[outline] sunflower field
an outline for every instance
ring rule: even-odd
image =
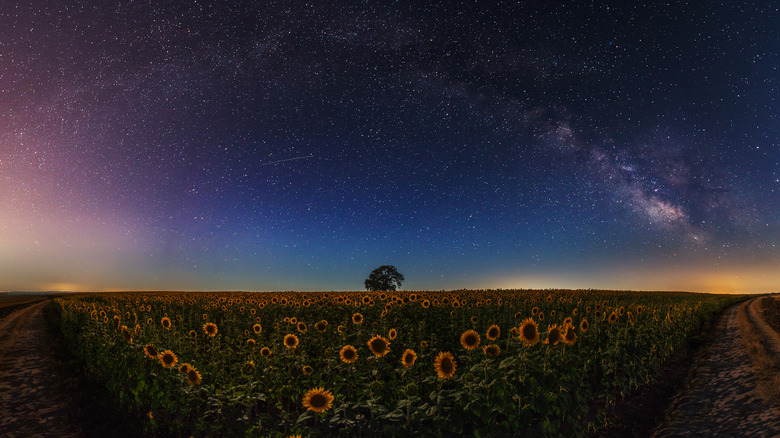
[[[346,437],[419,436],[586,436],[610,426],[613,404],[642,385],[652,383],[661,365],[680,344],[700,333],[706,321],[742,296],[679,293],[649,293],[583,290],[462,290],[446,292],[425,292],[133,293],[85,294],[61,297],[54,301],[57,324],[67,344],[91,380],[106,388],[116,406],[142,420],[149,436],[342,436]]]

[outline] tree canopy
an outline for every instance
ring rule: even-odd
[[[393,265],[384,265],[375,269],[364,282],[365,288],[371,291],[394,291],[401,286],[405,278]]]

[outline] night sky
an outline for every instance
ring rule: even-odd
[[[267,1],[3,1],[0,5],[0,290],[360,290],[371,269],[392,263],[407,277],[403,289],[509,288],[588,288],[765,292],[780,289],[780,14],[777,1],[734,2],[522,1],[517,2]]]

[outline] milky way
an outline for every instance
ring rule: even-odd
[[[780,287],[780,127],[778,119],[779,11],[774,2],[699,4],[612,2],[271,2],[139,1],[63,2],[38,0],[0,4],[0,286],[0,290],[116,290],[139,289],[306,290],[359,289],[372,268],[392,263],[407,277],[407,289],[576,287],[721,291],[771,291]]]

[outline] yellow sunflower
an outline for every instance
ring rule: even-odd
[[[204,332],[209,336],[212,337],[216,336],[218,329],[216,324],[210,322],[204,324],[203,327]]]
[[[434,364],[434,368],[439,378],[444,379],[448,379],[454,376],[456,368],[456,362],[453,357],[451,353],[447,352],[440,352],[436,358]]]
[[[315,323],[315,328],[321,333],[325,332],[326,329],[328,324],[326,320],[322,320],[322,321]]]
[[[483,346],[483,351],[486,356],[491,357],[498,357],[500,354],[501,350],[499,346],[495,344],[491,344],[484,347]]]
[[[266,357],[270,357],[272,353],[270,349],[267,347],[263,347],[260,351],[261,356]]]
[[[352,317],[352,320],[354,324],[361,324],[363,321],[363,315],[359,313],[355,313]]]
[[[314,370],[311,366],[307,365],[306,365],[302,367],[302,373],[307,376],[310,376],[312,373],[313,375]]]
[[[171,350],[166,350],[159,354],[159,360],[162,366],[169,369],[174,367],[178,361],[177,357]]]
[[[255,369],[255,365],[254,361],[249,361],[244,367],[244,373],[246,374],[250,374],[254,373]]]
[[[355,362],[357,360],[358,356],[356,349],[350,345],[345,345],[340,351],[339,356],[342,362],[350,364]]]
[[[247,339],[247,341],[246,342],[249,347],[251,347],[255,346],[256,342],[254,339]]]
[[[309,410],[318,413],[320,413],[330,409],[335,398],[331,392],[325,390],[321,387],[309,390],[305,395],[302,402],[303,406]]]
[[[158,359],[159,354],[156,348],[153,344],[147,344],[144,348],[144,353],[145,351],[146,356],[152,359]]]
[[[572,325],[566,325],[565,327],[564,334],[562,340],[566,345],[572,345],[576,342],[577,338],[577,336]]]
[[[367,343],[372,353],[377,357],[381,357],[385,355],[390,351],[389,346],[390,342],[385,338],[378,335],[374,335]]]
[[[415,362],[417,358],[417,355],[414,351],[410,349],[406,349],[403,354],[402,356],[402,360],[401,361],[406,368],[409,368],[414,365]]]
[[[162,327],[168,330],[170,329],[172,324],[170,319],[166,316],[167,317],[163,317],[161,320]]]
[[[550,345],[557,345],[562,339],[562,332],[561,328],[557,324],[553,324],[548,327],[548,332],[547,337],[544,342],[544,344]]]
[[[391,329],[388,334],[388,338],[391,340],[395,340],[397,336],[397,332],[396,329]]]
[[[461,345],[467,350],[472,350],[478,347],[481,341],[480,335],[475,331],[470,329],[466,331],[461,335],[460,340]]]
[[[192,385],[198,385],[202,383],[202,377],[198,370],[197,369],[191,366],[188,370],[187,372],[187,376],[188,382]]]
[[[587,332],[589,328],[589,322],[588,324],[587,318],[583,318],[580,323],[579,325],[580,331],[585,332]]]
[[[344,332],[346,329],[346,327],[342,325],[340,325],[337,327],[337,331],[340,333],[344,333]]]
[[[532,346],[539,342],[540,339],[538,329],[538,324],[531,318],[527,318],[523,320],[518,331],[518,336],[525,346]]]
[[[292,334],[287,334],[284,338],[283,342],[285,346],[286,347],[291,349],[296,347],[298,345],[299,341],[298,337],[296,335]]]
[[[183,373],[181,374],[186,374],[192,366],[188,363],[183,363],[179,368],[179,372]]]
[[[262,331],[262,326],[258,323],[257,323],[252,326],[252,328],[254,333],[256,334],[260,334]]]
[[[307,328],[306,324],[302,322],[298,322],[297,325],[297,330],[302,333],[306,333],[307,332]]]
[[[499,326],[494,324],[489,327],[486,333],[486,338],[491,341],[498,339],[500,336],[501,331]]]

